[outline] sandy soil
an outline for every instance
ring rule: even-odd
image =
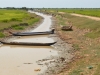
[[[83,15],[79,14],[72,13],[71,15],[82,17],[84,17],[92,19],[98,21],[100,21],[100,18],[96,17]]]

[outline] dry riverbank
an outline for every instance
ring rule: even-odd
[[[53,56],[52,58],[53,60],[47,63],[46,64],[47,68],[48,67],[46,71],[43,73],[39,75],[56,75],[65,71],[68,69],[69,69],[69,64],[73,59],[74,55],[73,54],[74,50],[71,44],[66,43],[65,41],[60,38],[57,30],[55,30],[55,34],[51,34],[49,37],[53,38],[56,42],[57,40],[57,43],[51,46],[54,47],[57,52],[58,52],[58,56]],[[54,17],[53,19],[52,17],[53,23],[52,27],[56,29],[56,26],[57,22]]]

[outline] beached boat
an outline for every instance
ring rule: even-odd
[[[29,42],[16,42],[10,41],[12,42],[4,41],[0,41],[0,42],[4,44],[15,45],[24,45],[37,46],[49,46],[55,44],[57,42],[45,43],[41,43]]]
[[[67,31],[72,31],[72,26],[62,26],[61,29]]]
[[[25,36],[38,35],[43,35],[50,34],[54,34],[54,30],[56,29],[52,29],[51,31],[39,32],[21,32],[13,33],[9,31],[9,33],[10,33],[15,36]]]

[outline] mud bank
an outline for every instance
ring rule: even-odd
[[[74,56],[73,54],[74,50],[71,44],[69,44],[60,39],[58,35],[57,36],[57,31],[55,31],[55,34],[51,34],[49,37],[53,38],[56,42],[57,40],[57,43],[51,46],[58,52],[58,56],[52,56],[52,59],[51,57],[52,61],[47,62],[46,65],[48,67],[47,70],[43,73],[38,75],[56,75],[68,69],[69,68],[68,63],[70,63],[72,60]],[[55,19],[53,17],[52,19],[53,23],[52,27],[55,27],[56,23]]]

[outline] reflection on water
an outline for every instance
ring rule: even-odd
[[[40,47],[42,46],[35,47],[37,46],[19,46],[13,45],[15,46],[11,45],[5,45],[1,47],[0,48],[0,64],[1,62],[0,67],[0,75],[8,75],[6,74],[11,75],[36,75],[38,72],[33,71],[36,69],[41,69],[40,73],[41,72],[43,71],[47,68],[44,66],[37,65],[36,61],[43,59],[47,57],[50,57],[52,55],[57,55],[57,52],[53,50],[53,48],[49,46],[44,47],[46,46],[44,46]],[[26,63],[32,63],[30,64],[24,64]]]

